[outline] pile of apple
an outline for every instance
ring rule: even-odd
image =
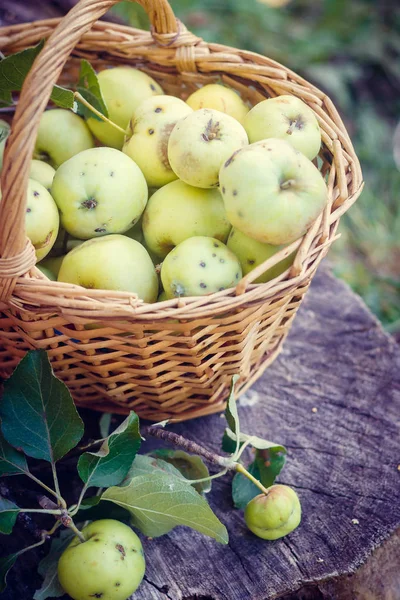
[[[303,235],[327,203],[327,189],[324,179],[312,161],[318,154],[321,143],[320,129],[313,111],[298,98],[287,95],[262,101],[250,110],[234,90],[219,84],[204,85],[186,100],[164,94],[158,83],[142,71],[123,66],[100,71],[98,78],[111,121],[126,131],[125,135],[109,123],[93,118],[86,121],[72,112],[60,109],[47,110],[42,116],[31,167],[26,212],[26,231],[35,247],[39,267],[49,278],[86,287],[133,292],[148,303],[183,296],[200,296],[234,287],[243,276],[277,252]],[[293,254],[266,272],[255,282],[266,282],[285,271],[293,260]],[[9,126],[3,122],[0,143],[3,147]]]

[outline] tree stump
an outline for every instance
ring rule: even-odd
[[[399,448],[400,350],[392,338],[387,335],[359,298],[325,269],[320,267],[280,356],[253,387],[239,401],[239,412],[243,430],[283,444],[288,448],[288,461],[278,481],[292,486],[298,491],[303,507],[302,525],[286,538],[272,542],[262,541],[245,529],[241,512],[232,507],[229,476],[215,480],[209,498],[210,503],[230,532],[229,546],[223,546],[195,532],[178,528],[165,536],[144,542],[147,561],[146,579],[134,596],[135,600],[271,600],[277,598],[300,598],[367,599],[366,595],[338,596],[338,584],[357,569],[400,524],[399,485]],[[218,451],[224,427],[224,419],[215,415],[176,425],[171,429]],[[35,557],[32,551],[9,575],[9,588],[2,597],[6,600],[30,600],[40,580],[32,567]],[[32,531],[23,530],[20,523],[18,547],[32,543]],[[400,579],[391,584],[392,596],[382,593],[371,598],[400,598]],[[95,428],[99,415],[85,411],[86,424]],[[61,477],[61,487],[71,488],[70,474]],[[18,478],[4,478],[2,485],[13,486]],[[313,585],[312,591],[291,595],[308,585]],[[398,551],[398,544],[393,543],[391,553]],[[2,548],[6,549],[7,539],[2,537]],[[150,448],[149,442],[142,449],[143,453]]]

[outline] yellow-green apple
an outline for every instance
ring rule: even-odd
[[[31,241],[35,248],[37,261],[42,260],[50,251],[57,237],[59,226],[59,214],[55,203],[52,197],[45,187],[36,181],[29,179],[28,184],[25,223],[27,236]]]
[[[66,161],[77,154],[94,146],[93,139],[89,129],[84,120],[76,114],[69,110],[61,109],[53,109],[44,112],[41,119],[35,146],[33,158],[47,162],[56,169]]]
[[[81,152],[62,165],[57,171],[52,184],[52,194],[60,210],[62,227],[74,238],[87,239],[112,233],[123,233],[132,227],[139,219],[146,205],[148,194],[147,186],[144,176],[134,161],[122,152],[112,148],[100,147]]]
[[[200,109],[179,120],[169,137],[168,156],[171,167],[180,179],[193,186],[204,188],[218,187],[218,173],[221,166],[233,152],[247,145],[248,143],[247,135],[242,125],[232,117],[219,111],[211,109]]]
[[[286,141],[278,139],[270,139],[252,144],[232,155],[221,168],[219,179],[226,212],[229,220],[234,227],[257,241],[274,245],[289,244],[303,235],[322,211],[327,203],[327,188],[323,178],[313,163]]]
[[[195,236],[187,239],[174,248],[163,261],[161,269],[161,280],[167,299],[183,296],[200,296],[230,288],[236,285],[242,276],[241,266],[238,259],[221,241],[214,238],[202,236]]]
[[[55,173],[55,169],[49,164],[43,161],[33,159],[31,162],[30,171],[30,178],[35,180],[42,184],[46,189],[50,192]]]
[[[36,265],[40,268],[44,268],[49,271],[53,273],[55,277],[55,279],[57,279],[60,268],[65,255],[61,255],[63,256],[52,257],[54,256],[48,256],[38,264]]]
[[[77,536],[73,539],[61,556],[58,563],[58,579],[63,589],[74,600],[86,600],[98,598],[102,600],[126,600],[139,587],[145,572],[145,560],[141,541],[128,525],[115,520],[103,519],[91,523],[82,529],[83,543]]]
[[[102,95],[108,110],[108,116],[110,120],[126,131],[130,120],[135,110],[143,100],[151,96],[163,94],[163,90],[154,79],[143,72],[128,66],[120,66],[99,71],[98,78]],[[90,117],[87,122],[91,130],[97,139],[104,144],[121,150],[124,142],[124,134],[106,122]]]
[[[143,215],[142,215],[135,225],[132,226],[129,230],[124,233],[124,235],[141,243],[142,245],[144,242],[144,237],[142,229],[142,223]]]
[[[227,242],[227,246],[238,258],[241,264],[243,276],[247,274],[286,246],[283,245],[274,245],[263,243],[253,239],[236,229],[232,228]],[[256,283],[264,283],[269,281],[278,276],[286,270],[293,264],[294,254],[292,254],[270,268],[253,282]]]
[[[57,279],[56,275],[47,267],[42,265],[41,263],[40,263],[36,265],[37,267],[49,280],[56,281]]]
[[[249,108],[243,101],[239,95],[231,88],[218,84],[208,84],[203,86],[191,94],[186,101],[189,106],[194,110],[205,108],[214,109],[227,114],[231,116],[243,124],[244,117],[249,112]]]
[[[285,485],[278,484],[267,488],[267,493],[260,494],[251,500],[247,505],[245,509],[244,516],[247,527],[256,535],[262,539],[271,540],[275,540],[285,536],[297,528],[301,520],[301,507],[299,499],[295,491],[291,488]]]
[[[82,286],[91,289],[103,289],[125,291],[135,293],[143,300],[150,303],[156,301],[158,293],[158,278],[152,261],[144,247],[139,242],[122,235],[113,234],[98,238],[94,238],[85,242],[68,253],[62,262],[57,280]]]
[[[159,294],[157,301],[158,302],[162,302],[168,300],[167,296],[164,290]]]
[[[251,109],[244,119],[244,124],[250,143],[270,138],[277,138],[285,140],[311,160],[317,156],[321,145],[321,134],[319,124],[313,110],[297,97],[289,95],[284,95],[274,98],[270,98],[259,103]]]
[[[226,243],[231,226],[226,216],[222,198],[218,189],[204,189],[193,187],[179,180],[174,181],[159,189],[149,200],[143,216],[143,231],[146,245],[153,253],[162,258],[166,256],[171,249],[189,237],[200,236],[214,237]]]
[[[151,97],[143,101],[135,111],[129,125],[123,148],[123,152],[132,158],[141,169],[149,186],[158,188],[176,179],[176,175],[169,164],[168,155],[168,143],[170,135],[178,120],[194,111],[183,101],[173,96],[164,95]]]

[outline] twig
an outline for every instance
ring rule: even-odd
[[[144,429],[144,435],[148,435],[168,442],[175,446],[181,447],[190,453],[199,455],[206,459],[209,463],[229,469],[234,469],[236,468],[230,457],[222,457],[213,452],[206,449],[195,442],[177,434],[159,427],[149,426]]]

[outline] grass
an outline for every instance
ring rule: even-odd
[[[317,3],[306,0],[292,0],[277,8],[272,7],[273,0],[170,0],[174,11],[193,32],[207,40],[247,49],[267,55],[281,62],[316,84],[331,96],[343,116],[362,164],[366,186],[361,198],[343,218],[340,227],[342,237],[332,248],[329,257],[336,274],[348,282],[379,318],[388,331],[400,335],[400,171],[395,164],[393,148],[396,119],[400,113],[400,11],[395,10],[396,2],[367,0],[321,0]],[[143,9],[130,2],[123,2],[113,10],[136,27],[148,28],[148,21]],[[399,133],[396,153],[400,156],[400,137]]]

